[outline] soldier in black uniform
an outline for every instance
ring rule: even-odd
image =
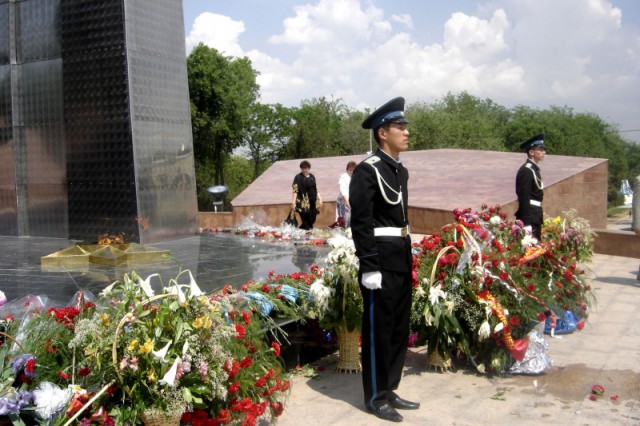
[[[399,153],[407,150],[409,133],[404,115],[404,99],[399,97],[390,101],[367,117],[361,126],[366,129],[372,129],[379,148],[375,154],[362,161],[357,167],[351,179],[349,192],[352,211],[351,228],[359,263],[360,288],[364,301],[362,336],[363,385],[366,409],[384,420],[400,422],[403,418],[395,409],[418,409],[420,404],[402,399],[395,392],[401,379],[408,342],[412,289],[412,266],[411,245],[407,212],[408,194],[407,190],[408,172],[399,159]]]
[[[519,207],[516,213],[516,218],[521,220],[525,226],[530,227],[533,236],[539,240],[541,239],[541,228],[543,221],[543,213],[542,204],[544,187],[538,163],[543,160],[545,155],[544,140],[544,135],[541,133],[530,138],[521,144],[519,148],[527,153],[527,160],[520,168],[517,173],[515,186],[518,199]]]

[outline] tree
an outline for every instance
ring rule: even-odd
[[[453,148],[504,151],[504,137],[505,127],[508,122],[509,114],[507,109],[494,103],[489,99],[482,100],[467,93],[463,92],[457,95],[448,94],[438,101],[431,105],[420,103],[410,105],[407,109],[407,115],[411,123],[412,143],[412,149],[445,148]]]
[[[317,99],[315,98],[309,101],[303,101],[300,107],[293,110],[294,122],[292,134],[285,152],[286,158],[299,158],[322,157],[337,155],[342,155],[343,151],[340,139],[340,126],[346,107],[338,100],[329,101],[324,97]]]
[[[253,170],[253,179],[257,178],[264,169],[266,163],[277,161],[282,155],[284,149],[290,137],[292,130],[293,119],[291,110],[279,104],[271,105],[257,103],[253,105],[251,113],[243,139],[243,145],[247,148],[254,165]]]
[[[212,184],[224,185],[224,163],[233,150],[240,145],[249,117],[250,108],[257,99],[259,87],[256,81],[257,73],[252,67],[249,58],[230,58],[219,54],[216,49],[208,47],[201,43],[187,57],[187,64],[191,110],[194,153],[199,206],[203,207],[210,200],[205,188]],[[213,172],[214,178],[212,183],[206,172]],[[211,162],[213,167],[208,166]]]

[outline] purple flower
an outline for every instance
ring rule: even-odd
[[[35,356],[31,354],[23,354],[18,357],[12,361],[11,366],[15,375],[19,375],[17,374],[23,369],[27,362],[31,360],[35,360]]]

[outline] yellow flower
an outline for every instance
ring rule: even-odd
[[[204,326],[205,319],[204,321],[203,317],[197,317],[194,321],[193,325],[195,329],[196,328],[200,328]]]
[[[153,349],[153,344],[151,340],[152,339],[147,339],[143,346],[141,344],[139,351],[142,354],[149,354]]]
[[[138,346],[138,341],[136,340],[134,340],[129,343],[128,350],[131,351],[135,350]]]
[[[150,383],[154,383],[158,380],[157,379],[156,373],[154,369],[151,369],[147,374],[147,379]]]
[[[101,321],[104,326],[108,326],[110,324],[110,320],[108,315],[105,313],[101,313],[100,316]]]

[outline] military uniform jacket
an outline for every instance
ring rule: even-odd
[[[542,224],[543,220],[543,211],[541,206],[543,199],[543,184],[539,168],[532,160],[528,159],[519,169],[516,178],[516,191],[518,199],[519,207],[516,213],[516,218],[522,220],[525,225],[538,224]],[[533,199],[534,204],[530,203]]]
[[[408,195],[407,189],[408,179],[408,171],[401,163],[397,162],[379,148],[375,155],[371,156],[360,163],[354,171],[350,184],[351,228],[357,256],[360,263],[360,273],[372,272],[384,270],[402,272],[409,272],[412,266],[410,237],[374,236],[374,227],[390,227],[401,228],[408,225],[407,211]]]

